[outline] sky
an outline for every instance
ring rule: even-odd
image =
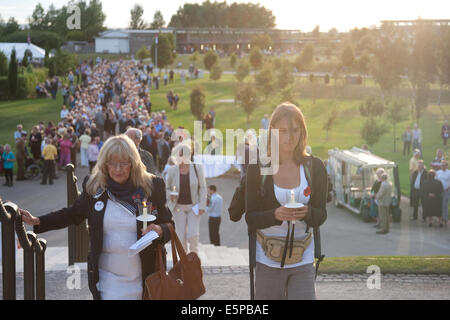
[[[270,10],[276,18],[276,28],[300,30],[304,32],[312,31],[317,24],[322,32],[326,32],[332,28],[336,28],[340,31],[346,31],[355,28],[378,26],[381,20],[407,20],[420,18],[427,19],[450,19],[450,0],[311,0],[307,1],[297,0],[262,0],[258,1],[248,0],[227,0],[228,5],[234,2],[245,3],[258,3]],[[127,28],[129,21],[131,8],[137,3],[142,5],[144,9],[144,20],[151,22],[156,10],[160,10],[168,24],[172,15],[176,13],[177,9],[185,3],[202,3],[204,0],[165,0],[161,1],[149,0],[133,0],[129,1],[119,0],[102,0],[103,10],[107,17],[105,23],[107,28]],[[40,2],[46,11],[52,2],[58,9],[69,0],[0,0],[0,14],[5,21],[12,16],[22,24],[26,24],[36,5]]]

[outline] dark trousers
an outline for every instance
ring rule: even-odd
[[[422,196],[420,192],[420,190],[414,189],[413,189],[410,196],[411,196],[411,205],[413,208],[413,218],[416,219],[418,218],[418,210],[420,204],[422,207],[422,218],[424,219],[423,207],[423,203]]]
[[[13,169],[4,169],[6,181],[6,184],[4,185],[11,186],[13,185]]]
[[[220,238],[219,231],[221,220],[221,218],[219,217],[209,217],[209,222],[208,220],[209,226],[209,231],[210,241],[213,245],[218,246],[220,246]]]
[[[410,154],[411,142],[404,142],[403,151],[403,155],[407,154],[406,153],[406,151],[408,156]]]
[[[97,162],[98,161],[89,161],[89,173],[92,173],[92,170],[95,166]]]
[[[53,160],[46,160],[44,161],[43,178],[42,183],[47,183],[47,178],[49,179],[49,183],[52,184],[53,182],[54,177],[55,161]]]

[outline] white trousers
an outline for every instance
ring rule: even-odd
[[[199,230],[200,216],[195,215],[192,209],[193,205],[191,204],[187,205],[177,204],[174,209],[173,217],[174,219],[176,232],[186,252],[194,252],[198,253]],[[189,251],[187,245],[189,242]]]
[[[89,165],[87,154],[87,148],[80,148],[80,154],[81,166],[84,167],[88,167]]]

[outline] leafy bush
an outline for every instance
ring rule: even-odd
[[[209,70],[213,69],[212,68],[217,62],[219,58],[217,54],[213,51],[212,50],[208,51],[204,58],[204,61],[205,69]]]
[[[210,79],[215,80],[219,80],[221,78],[222,74],[222,69],[219,64],[216,63],[213,67],[210,73]]]

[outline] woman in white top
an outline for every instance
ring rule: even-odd
[[[88,152],[89,143],[90,144],[92,139],[90,135],[90,129],[86,129],[79,139],[81,143],[80,148],[80,153],[81,167],[89,167]]]
[[[158,245],[164,246],[170,239],[170,230],[167,224],[172,223],[171,214],[166,205],[165,185],[162,179],[148,173],[133,142],[125,135],[108,138],[100,152],[98,161],[91,176],[86,178],[83,183],[83,192],[72,206],[38,217],[32,216],[28,211],[20,209],[23,221],[34,226],[34,233],[40,233],[63,228],[71,224],[79,224],[87,218],[90,241],[88,260],[88,272],[89,288],[93,295],[94,299],[111,300],[137,300],[142,299],[145,278],[150,274],[155,272],[156,250]],[[138,204],[146,201],[157,213],[157,219],[144,230],[142,222],[135,220],[138,213]],[[160,236],[137,255],[128,255],[128,248],[151,229]],[[165,261],[165,253],[163,249],[163,258]]]
[[[307,139],[307,128],[302,112],[292,103],[283,103],[275,109],[270,119],[269,130],[278,129],[278,141],[274,143],[278,150],[271,150],[271,139],[277,138],[269,131],[268,152],[273,157],[277,151],[279,155],[279,168],[271,175],[262,176],[262,168],[261,164],[249,165],[246,180],[246,217],[250,238],[251,268],[254,260],[256,264],[255,298],[271,300],[292,299],[315,299],[314,241],[311,228],[318,227],[326,220],[327,176],[325,167],[321,160],[306,153]],[[286,205],[293,202],[303,204],[301,208],[287,208]],[[277,158],[272,157],[271,167]]]

